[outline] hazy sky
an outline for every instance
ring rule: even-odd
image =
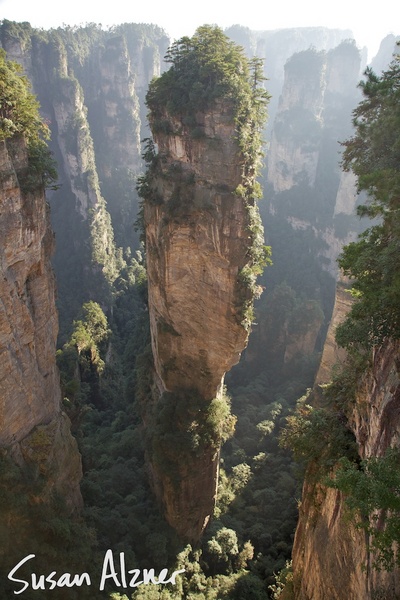
[[[175,0],[0,0],[0,19],[30,22],[32,26],[47,28],[60,26],[64,24],[77,25],[92,22],[106,26],[125,22],[146,23],[154,23],[164,28],[169,35],[174,38],[193,34],[197,26],[204,24],[217,24],[224,28],[236,24],[243,25],[255,30],[266,30],[290,27],[323,26],[352,30],[358,46],[368,46],[370,59],[376,54],[381,40],[389,33],[400,34],[400,23],[396,21],[393,0],[380,0],[374,4],[375,10],[369,9],[366,0],[330,0],[329,5],[327,0],[276,0],[272,2],[265,0],[204,0],[189,1]]]

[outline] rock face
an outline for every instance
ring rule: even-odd
[[[150,318],[156,371],[160,382],[160,392],[195,387],[206,398],[211,399],[217,392],[224,374],[237,362],[246,343],[248,332],[243,325],[238,287],[239,270],[247,263],[246,255],[248,247],[248,215],[242,200],[233,193],[242,180],[237,146],[234,142],[234,127],[229,109],[221,104],[213,111],[204,116],[204,140],[194,141],[178,122],[174,124],[181,132],[175,135],[154,134],[160,153],[164,158],[162,168],[162,186],[163,204],[156,206],[146,205],[146,246],[149,254],[148,267]],[[175,197],[178,185],[182,186],[182,180],[190,180],[178,203]],[[168,181],[168,172],[180,170],[179,178]],[[174,363],[173,368],[168,366],[169,360]]]
[[[204,132],[198,140],[194,138],[181,119],[168,117],[174,132],[167,134],[154,130],[154,139],[158,146],[158,167],[153,183],[160,197],[158,202],[146,202],[144,207],[151,334],[155,372],[155,395],[161,408],[165,394],[178,395],[188,406],[193,393],[198,399],[199,411],[206,410],[212,400],[222,398],[223,376],[237,361],[247,342],[248,330],[244,322],[244,308],[251,295],[241,281],[241,271],[249,262],[249,208],[235,190],[242,181],[241,156],[235,136],[232,108],[228,102],[219,101],[206,114],[197,114],[197,124]],[[217,486],[219,447],[206,443],[201,453],[176,466],[175,479],[151,461],[154,484],[170,524],[186,539],[198,539],[213,510]]]
[[[337,136],[344,135],[350,130],[350,113],[357,96],[355,92],[360,74],[360,57],[355,46],[350,43],[343,43],[327,52],[308,50],[293,55],[285,64],[285,77],[279,103],[278,111],[274,125],[268,162],[268,180],[273,185],[275,192],[280,192],[291,188],[303,178],[313,187],[318,176],[318,170],[328,136],[333,133],[337,144]]]
[[[81,476],[81,465],[76,443],[70,432],[68,418],[61,411],[61,395],[58,372],[55,361],[55,354],[58,320],[55,305],[55,283],[50,261],[53,245],[53,234],[50,227],[48,206],[42,189],[27,193],[21,192],[20,183],[27,171],[27,155],[23,138],[0,143],[0,169],[2,185],[0,192],[1,211],[0,216],[1,247],[0,322],[0,445],[19,463],[36,463],[47,479],[45,494],[56,490],[64,496],[71,509],[81,505],[79,485]]]
[[[304,485],[293,549],[294,588],[296,600],[324,600],[328,598],[334,600],[351,600],[384,598],[388,600],[395,600],[400,592],[400,579],[398,569],[392,572],[378,571],[373,568],[373,556],[369,550],[368,536],[349,521],[343,494],[338,490],[327,488],[315,482],[308,473]],[[355,404],[348,421],[356,439],[359,454],[362,459],[374,456],[381,457],[390,446],[398,446],[398,435],[400,424],[400,396],[399,343],[388,343],[375,352],[372,371],[360,382]],[[345,357],[334,341],[335,328],[344,319],[351,305],[345,282],[339,282],[334,311],[324,348],[320,367],[316,379],[316,384],[321,385],[328,383],[331,378],[332,367]]]
[[[254,31],[241,26],[237,25],[228,29],[227,32],[231,38],[244,47],[250,56],[257,56],[265,59],[265,72],[269,79],[268,87],[272,97],[269,105],[270,125],[275,117],[284,82],[284,66],[288,59],[294,54],[314,48],[318,51],[328,51],[336,47],[343,41],[354,38],[352,31],[319,27],[308,27],[280,29],[276,30]]]
[[[336,289],[335,302],[330,323],[326,337],[320,362],[317,374],[315,378],[315,385],[323,385],[329,382],[331,378],[332,366],[339,364],[345,359],[345,351],[336,345],[335,336],[336,328],[345,318],[351,307],[352,300],[346,280],[340,280],[337,284]]]

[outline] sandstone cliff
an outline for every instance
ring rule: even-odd
[[[160,382],[160,391],[195,387],[205,398],[212,399],[220,386],[223,375],[237,362],[246,342],[248,332],[244,326],[238,278],[240,271],[248,262],[246,255],[249,243],[248,212],[241,198],[234,193],[241,180],[241,165],[237,146],[234,141],[235,129],[230,108],[221,103],[212,111],[200,116],[205,138],[198,140],[191,139],[190,133],[178,120],[173,123],[176,133],[172,135],[154,134],[162,158],[161,179],[163,203],[157,206],[145,204],[146,245],[149,256],[148,263],[150,317],[156,370]],[[178,177],[169,177],[170,172],[179,173]],[[169,361],[174,364],[172,368],[166,366]]]
[[[337,271],[336,260],[342,245],[352,240],[360,225],[353,216],[356,202],[354,179],[346,173],[340,171],[340,143],[351,131],[351,112],[357,102],[358,97],[357,84],[360,77],[361,57],[355,45],[348,40],[327,51],[306,50],[293,55],[285,64],[285,78],[272,133],[270,152],[268,156],[268,180],[275,192],[271,204],[271,213],[284,216],[293,227],[311,230],[316,239],[321,241],[325,248],[320,252],[325,268],[336,278]]]
[[[49,497],[55,490],[62,495],[72,510],[81,504],[79,485],[81,476],[81,465],[76,443],[70,432],[68,419],[61,409],[61,394],[55,356],[58,321],[55,306],[55,283],[50,260],[53,249],[53,234],[50,227],[48,206],[42,189],[26,193],[21,191],[20,184],[26,175],[27,167],[26,147],[22,138],[1,143],[0,154],[1,187],[0,194],[1,209],[0,216],[1,245],[0,328],[0,446],[20,465],[26,464],[37,465],[46,479],[44,497]]]
[[[341,364],[345,358],[345,351],[338,346],[335,340],[335,334],[337,326],[342,323],[350,309],[352,300],[349,291],[349,284],[342,278],[337,284],[336,289],[335,302],[329,326],[325,340],[320,363],[315,379],[315,385],[323,385],[327,383],[331,380],[332,366]]]
[[[378,571],[373,566],[374,556],[370,550],[370,539],[364,531],[356,528],[350,519],[345,497],[339,490],[326,487],[316,480],[309,470],[304,483],[293,549],[294,592],[296,600],[351,600],[384,598],[390,600],[397,598],[400,591],[399,571]],[[355,402],[348,417],[348,426],[354,434],[360,459],[383,455],[389,447],[398,445],[400,376],[399,371],[399,348],[397,343],[387,343],[374,353],[372,369],[359,382]],[[324,402],[319,389],[332,380],[332,368],[345,361],[345,351],[337,346],[335,339],[335,331],[338,324],[342,323],[350,309],[352,300],[348,290],[349,285],[346,280],[338,281],[334,309],[327,335],[318,372],[316,376],[313,400],[314,405]]]
[[[352,39],[354,34],[349,30],[345,30],[322,27],[308,27],[284,28],[276,30],[254,31],[240,25],[236,25],[226,30],[230,37],[245,48],[249,56],[257,56],[265,59],[265,72],[269,79],[269,90],[272,96],[269,108],[269,128],[271,127],[278,109],[279,100],[283,90],[284,82],[284,67],[289,58],[295,54],[313,48],[319,51],[328,51],[338,46],[342,41]]]
[[[371,227],[367,227],[357,243],[345,246],[340,264],[352,283],[353,305],[343,295],[343,285],[338,286],[335,310],[317,380],[319,384],[329,383],[323,392],[317,385],[308,399],[314,408],[305,405],[303,398],[284,435],[289,434],[293,449],[302,452],[299,442],[310,446],[302,455],[308,462],[293,552],[293,583],[296,599],[342,598],[375,600],[379,598],[392,599],[399,597],[398,520],[399,410],[399,336],[396,328],[398,315],[398,294],[391,275],[388,284],[384,274],[397,266],[388,250],[393,242],[395,249],[398,243],[396,191],[398,172],[395,167],[393,181],[386,181],[387,164],[396,164],[397,132],[392,119],[382,119],[382,114],[396,114],[398,87],[398,61],[393,61],[379,79],[373,71],[366,72],[366,83],[363,89],[363,100],[354,112],[355,117],[362,113],[364,123],[354,117],[354,132],[346,147],[357,148],[351,165],[347,162],[348,154],[344,152],[344,168],[349,167],[358,177],[357,185],[379,208],[369,213],[364,204],[359,212],[365,210],[370,218],[380,217]],[[367,262],[362,262],[365,256],[377,258],[376,279],[371,276],[375,269]],[[384,137],[385,144],[375,144],[375,132]],[[372,81],[377,85],[372,96],[366,88]],[[345,356],[337,351],[335,340],[347,351]],[[373,99],[366,112],[362,112],[366,98]],[[390,200],[382,199],[381,180]],[[300,429],[306,421],[306,427],[297,438],[294,425]],[[390,292],[394,310],[384,300]],[[361,166],[368,156],[369,162],[364,170]],[[393,136],[394,143],[387,142],[389,134]],[[370,127],[374,135],[365,134]]]

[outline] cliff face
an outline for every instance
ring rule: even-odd
[[[378,571],[372,568],[373,556],[369,549],[369,541],[366,533],[354,527],[350,519],[344,496],[339,490],[328,488],[314,481],[309,472],[304,484],[293,549],[294,588],[296,600],[323,600],[327,598],[335,600],[350,600],[382,598],[390,600],[397,598],[400,591],[399,572]],[[400,397],[399,344],[389,343],[374,354],[372,371],[360,382],[354,406],[348,420],[348,424],[355,437],[359,454],[362,459],[385,454],[387,448],[398,445]],[[335,342],[335,328],[344,320],[351,307],[351,298],[346,280],[337,284],[335,306],[326,339],[319,369],[315,381],[316,387],[325,385],[332,379],[332,367],[345,359],[345,353]]]
[[[343,495],[338,490],[328,489],[319,484],[312,483],[308,477],[304,485],[293,551],[293,563],[296,600],[323,600],[327,598],[341,600],[345,598],[350,600],[384,598],[389,600],[397,598],[400,591],[399,570],[389,572],[372,568],[373,558],[369,550],[368,537],[363,531],[358,530],[349,522]],[[399,345],[390,343],[381,348],[374,356],[372,371],[361,383],[349,422],[356,439],[361,458],[383,455],[389,446],[398,445],[398,434],[400,423],[400,396]],[[321,373],[320,383],[325,379]]]
[[[288,59],[294,54],[314,48],[318,51],[328,51],[336,47],[344,40],[353,39],[351,30],[334,29],[323,27],[311,27],[291,28],[266,31],[252,31],[244,27],[236,25],[227,30],[230,37],[245,48],[250,56],[257,56],[265,59],[265,72],[269,79],[269,90],[272,96],[269,106],[270,121],[268,126],[272,126],[278,107],[284,84],[284,66]]]
[[[359,226],[354,216],[356,197],[354,178],[340,171],[340,141],[345,139],[351,133],[351,112],[357,102],[358,96],[357,85],[360,75],[361,58],[357,49],[352,43],[344,42],[328,51],[307,50],[293,55],[285,64],[285,78],[272,133],[271,146],[268,158],[268,180],[275,192],[271,205],[271,213],[282,215],[295,228],[309,229],[325,248],[321,252],[325,267],[335,278],[337,273],[336,259],[343,244],[352,240]]]
[[[336,289],[335,302],[329,326],[325,340],[321,359],[315,381],[315,385],[323,385],[329,382],[331,378],[332,366],[339,364],[345,359],[345,351],[336,345],[335,336],[336,328],[345,318],[351,308],[352,298],[349,292],[348,283],[344,280],[340,280],[337,284]]]
[[[237,361],[245,345],[248,333],[243,325],[238,287],[239,270],[245,265],[249,234],[247,230],[248,214],[242,200],[233,193],[241,180],[240,158],[234,139],[235,132],[230,109],[222,104],[202,117],[205,138],[195,141],[179,122],[174,122],[175,135],[154,134],[162,160],[160,183],[164,203],[157,206],[145,205],[146,245],[149,254],[148,267],[150,318],[156,370],[160,384],[160,392],[194,387],[207,399],[214,397],[221,384],[223,376]],[[176,179],[169,180],[168,173],[179,171],[178,184]],[[178,205],[176,198],[179,185],[181,197]],[[173,368],[167,366],[170,360]]]
[[[307,179],[309,184],[313,185],[315,181],[322,121],[323,101],[326,84],[324,77],[326,67],[323,54],[305,52],[293,56],[285,66],[285,79],[280,100],[278,113],[274,126],[268,162],[269,180],[277,193],[291,188],[302,173]],[[300,63],[310,60],[308,68]]]
[[[168,117],[173,130],[169,135],[154,130],[154,139],[158,146],[159,165],[153,184],[160,196],[159,202],[146,202],[144,206],[151,333],[155,370],[156,395],[161,408],[165,394],[178,395],[189,408],[194,394],[199,399],[198,412],[205,411],[214,399],[222,398],[223,375],[238,361],[247,340],[248,332],[244,322],[244,306],[251,294],[240,281],[240,272],[249,262],[249,208],[235,190],[242,181],[242,158],[235,137],[235,126],[230,103],[221,101],[204,114],[196,114],[197,126],[203,130],[203,135],[196,140],[181,119]],[[207,442],[199,456],[191,455],[189,462],[176,465],[175,479],[152,462],[153,479],[168,520],[179,533],[188,539],[198,539],[213,510],[217,485],[219,447]],[[194,411],[191,417],[195,426],[197,416]],[[180,428],[179,422],[170,426]]]
[[[294,54],[285,64],[285,77],[277,115],[274,123],[273,134],[268,162],[268,179],[277,193],[286,190],[298,183],[300,177],[306,177],[309,185],[314,186],[318,174],[318,167],[325,145],[330,141],[325,138],[335,135],[336,139],[350,129],[351,111],[356,102],[357,95],[355,91],[360,75],[360,57],[355,46],[349,43],[343,43],[328,52],[309,50]]]
[[[54,261],[60,298],[59,307],[62,338],[84,301],[95,300],[106,308],[111,307],[114,282],[125,265],[122,248],[138,248],[138,238],[133,226],[137,216],[138,201],[135,186],[137,176],[142,164],[140,138],[146,137],[144,95],[151,78],[160,73],[161,59],[168,45],[168,39],[162,30],[154,26],[126,24],[105,32],[95,25],[79,28],[68,28],[39,33],[28,25],[4,22],[0,29],[0,41],[9,58],[22,64],[41,105],[41,111],[51,130],[52,148],[57,161],[61,187],[56,194],[49,193],[52,223],[57,239]]]
[[[81,505],[79,485],[81,477],[81,465],[76,443],[70,434],[68,418],[61,411],[61,396],[58,372],[55,361],[55,348],[58,329],[58,321],[55,306],[55,284],[50,259],[53,248],[53,234],[50,227],[48,206],[45,200],[43,190],[27,193],[21,192],[20,181],[26,176],[27,158],[24,141],[20,138],[6,143],[2,142],[0,150],[0,167],[2,186],[0,192],[1,209],[0,216],[1,245],[0,324],[0,419],[1,423],[0,444],[19,464],[37,464],[47,480],[44,495],[56,490],[62,494],[71,508]]]

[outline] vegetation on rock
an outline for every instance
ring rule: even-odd
[[[359,241],[346,245],[338,262],[344,273],[353,280],[352,294],[355,300],[347,317],[337,328],[336,341],[347,350],[347,361],[324,392],[325,402],[323,408],[312,408],[301,403],[296,414],[288,418],[288,424],[282,436],[282,442],[311,465],[307,477],[311,477],[316,465],[320,477],[326,475],[324,483],[343,492],[354,524],[368,534],[368,551],[374,555],[373,568],[391,570],[398,564],[398,551],[400,523],[400,503],[398,475],[399,455],[398,448],[388,448],[383,456],[371,456],[361,461],[351,435],[349,419],[354,406],[356,395],[372,363],[372,352],[400,337],[400,313],[399,309],[400,277],[398,258],[400,238],[399,204],[400,176],[400,95],[400,59],[398,55],[380,77],[368,68],[365,74],[367,79],[360,84],[364,97],[354,112],[355,134],[344,143],[343,167],[354,172],[357,176],[359,191],[367,192],[367,202],[358,208],[358,214],[376,220],[374,224],[359,236]]]
[[[358,215],[379,220],[360,236],[360,240],[345,247],[339,262],[345,274],[352,278],[354,303],[347,319],[338,329],[337,341],[348,350],[365,352],[382,343],[385,338],[399,339],[400,335],[400,312],[399,308],[400,274],[398,256],[400,233],[399,201],[400,197],[400,84],[400,59],[398,55],[388,69],[379,77],[370,70],[366,71],[366,79],[361,85],[364,98],[354,112],[355,135],[344,143],[343,167],[353,171],[357,177],[359,191],[365,191],[368,196],[367,202],[358,208]]]
[[[239,147],[243,154],[243,170],[242,195],[249,199],[259,198],[260,190],[255,178],[261,165],[262,151],[261,133],[266,119],[266,106],[270,96],[261,83],[266,79],[263,74],[262,61],[256,58],[248,60],[243,49],[227,38],[220,28],[205,25],[198,28],[192,38],[184,37],[177,41],[169,48],[166,59],[172,66],[160,77],[152,81],[146,97],[146,103],[151,112],[151,120],[154,131],[165,128],[166,133],[173,130],[173,126],[168,115],[181,117],[183,125],[187,127],[196,135],[201,135],[196,114],[205,112],[221,99],[232,104],[233,118],[236,124]]]
[[[41,185],[56,189],[57,174],[56,165],[46,143],[50,136],[50,129],[39,114],[39,103],[30,90],[30,84],[23,72],[22,68],[18,63],[7,60],[5,51],[0,48],[0,141],[5,141],[20,135],[26,140],[28,151],[28,169],[21,182],[24,191],[31,191]]]

